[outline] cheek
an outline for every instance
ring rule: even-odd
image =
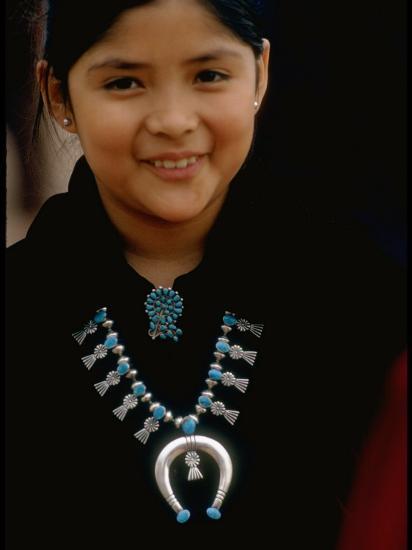
[[[87,110],[82,108],[81,104],[78,109],[74,108],[76,119],[80,121],[77,125],[79,139],[86,154],[88,150],[92,154],[117,155],[121,152],[126,152],[130,150],[136,123],[130,115],[130,111],[121,106],[113,106],[105,108],[102,104],[93,108],[89,103]]]
[[[249,105],[244,105],[243,110],[238,106],[234,105],[230,110],[226,110],[223,116],[214,120],[215,147],[216,157],[224,164],[229,172],[237,171],[243,163],[249,151],[252,142],[254,129],[254,111],[252,112]],[[247,110],[247,108],[250,112],[250,116]]]

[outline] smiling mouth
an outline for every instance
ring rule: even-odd
[[[186,158],[180,159],[178,161],[170,160],[155,160],[145,161],[157,168],[174,169],[182,169],[186,168],[191,165],[196,164],[196,163],[200,157],[198,156],[194,156]]]

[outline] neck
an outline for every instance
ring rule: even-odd
[[[204,254],[204,249],[207,236],[215,221],[224,201],[224,197],[216,204],[212,204],[196,218],[186,222],[174,223],[166,221],[134,211],[125,211],[102,196],[102,200],[109,217],[123,239],[125,257],[129,264],[142,276],[155,286],[172,287],[177,277],[191,271],[200,264]]]

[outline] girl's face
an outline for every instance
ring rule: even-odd
[[[77,132],[86,157],[95,175],[103,201],[115,211],[144,214],[161,221],[177,223],[198,219],[207,212],[219,209],[225,197],[229,184],[242,165],[249,151],[253,135],[256,99],[260,104],[266,88],[269,46],[265,40],[265,51],[258,64],[251,48],[242,42],[195,0],[158,0],[153,3],[124,12],[107,37],[88,50],[74,65],[69,73],[70,114],[74,122],[69,130]],[[257,71],[260,77],[258,90],[256,86]]]

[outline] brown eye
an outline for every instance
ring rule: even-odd
[[[205,70],[198,74],[197,78],[200,82],[205,83],[210,83],[219,82],[223,80],[227,80],[229,78],[228,75],[222,73],[217,71],[209,70]]]
[[[105,89],[116,90],[125,91],[137,88],[138,87],[142,85],[136,79],[132,78],[121,78],[110,82],[105,85]]]

